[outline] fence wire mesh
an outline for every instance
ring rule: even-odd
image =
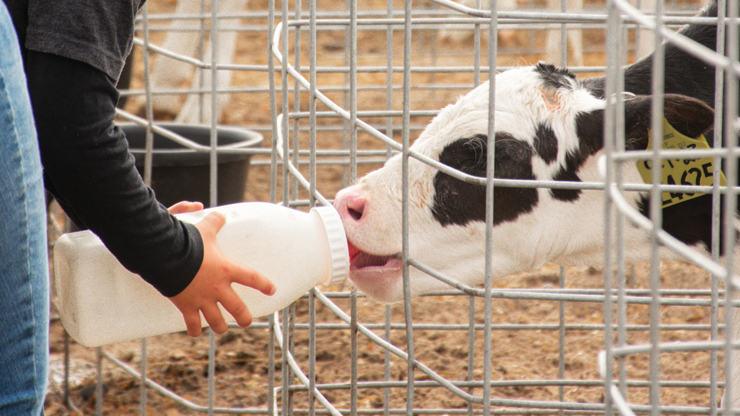
[[[335,193],[399,153],[408,155],[408,147],[440,109],[502,70],[546,60],[568,67],[581,78],[606,73],[608,90],[617,98],[607,108],[605,133],[606,183],[570,183],[577,189],[606,190],[605,241],[617,240],[614,251],[607,251],[603,268],[546,266],[540,270],[491,281],[480,287],[468,287],[404,255],[409,265],[450,283],[450,289],[392,305],[375,304],[347,285],[313,290],[289,308],[244,330],[234,326],[224,335],[207,335],[195,340],[176,334],[97,349],[93,354],[74,344],[57,347],[52,336],[52,395],[62,395],[65,406],[101,414],[431,414],[730,414],[730,401],[721,404],[731,348],[724,335],[733,296],[724,287],[734,265],[730,249],[726,263],[719,263],[719,240],[710,248],[712,259],[674,244],[624,202],[623,193],[651,189],[659,196],[658,185],[622,185],[619,167],[640,157],[660,163],[666,152],[626,152],[619,116],[622,67],[656,49],[655,33],[679,43],[671,33],[691,20],[702,4],[697,1],[644,1],[635,8],[623,0],[547,1],[540,0],[452,2],[445,0],[395,2],[312,0],[307,2],[151,0],[139,16],[129,86],[122,86],[120,120],[138,123],[189,148],[210,153],[210,205],[219,205],[217,153],[251,154],[249,180],[243,199],[275,202],[301,209],[331,203]],[[718,23],[728,34],[727,59],[701,51],[727,87],[727,101],[718,100],[715,130],[726,132],[714,151],[700,153],[723,162],[728,185],[708,187],[716,202],[716,217],[734,212],[734,206],[719,207],[720,192],[735,196],[735,125],[737,97],[737,35],[735,25]],[[220,125],[238,125],[265,135],[265,146],[259,149],[228,149],[196,144],[186,138],[162,131],[159,122],[210,125],[212,138]],[[641,226],[654,238],[651,264],[625,264],[623,228]],[[683,251],[686,263],[661,263],[659,245]],[[64,350],[64,374],[54,373],[54,359]],[[735,246],[732,226],[723,232],[729,247]],[[150,156],[142,177],[153,180]]]

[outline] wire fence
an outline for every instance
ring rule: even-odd
[[[723,376],[732,368],[732,343],[725,341],[725,327],[732,327],[732,291],[733,261],[737,139],[733,122],[737,113],[738,38],[735,26],[727,23],[727,58],[699,50],[717,70],[717,79],[728,100],[717,98],[715,131],[726,132],[712,150],[697,153],[723,163],[728,185],[700,188],[714,195],[715,240],[709,258],[672,240],[624,202],[624,192],[649,191],[660,197],[660,185],[623,185],[620,167],[640,156],[658,163],[671,152],[626,152],[619,114],[622,66],[654,50],[654,26],[671,42],[682,42],[669,32],[693,20],[700,3],[678,0],[637,4],[649,17],[622,0],[582,2],[577,10],[569,9],[574,3],[537,1],[452,3],[445,0],[394,2],[317,1],[267,2],[224,0],[210,4],[180,0],[176,3],[150,1],[138,19],[131,85],[122,92],[127,104],[119,112],[119,119],[139,124],[210,157],[209,205],[219,205],[217,153],[241,153],[252,157],[245,200],[265,200],[302,209],[330,203],[335,193],[406,149],[441,108],[502,70],[547,59],[569,66],[580,78],[606,73],[608,96],[620,97],[608,105],[605,129],[606,181],[554,185],[605,191],[605,241],[616,241],[600,269],[552,266],[471,288],[408,257],[409,265],[448,283],[450,289],[394,305],[376,304],[348,286],[315,289],[287,309],[244,330],[233,325],[228,333],[238,333],[238,345],[212,333],[193,347],[202,351],[193,370],[172,353],[160,353],[182,343],[182,334],[147,339],[128,356],[114,346],[97,349],[96,359],[95,414],[129,414],[133,406],[105,391],[123,378],[139,388],[138,411],[141,415],[172,408],[183,414],[509,414],[730,414],[732,405]],[[265,135],[264,148],[223,149],[160,130],[159,123],[173,119],[206,126],[214,138],[220,125],[238,125]],[[643,227],[654,247],[651,264],[625,264],[624,227]],[[83,412],[70,383],[70,343],[65,342],[64,404]],[[679,251],[688,263],[662,264],[658,247]],[[726,258],[719,263],[719,215],[726,215]],[[208,386],[195,390],[178,381],[202,377]],[[142,175],[147,182],[153,179],[152,157],[147,157]],[[191,49],[181,49],[190,34],[196,41]],[[718,203],[722,192],[731,195],[725,208]],[[534,181],[526,186],[551,187],[553,182]]]

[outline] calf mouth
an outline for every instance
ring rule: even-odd
[[[348,241],[350,260],[350,279],[357,284],[361,283],[357,286],[365,286],[369,284],[383,284],[378,280],[400,277],[402,268],[402,260],[396,255],[377,255],[364,252],[359,249]]]
[[[355,271],[386,271],[401,269],[401,259],[399,259],[395,256],[380,256],[361,252],[350,262],[350,272]]]

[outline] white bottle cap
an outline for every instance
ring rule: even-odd
[[[323,283],[326,287],[344,282],[349,277],[349,250],[346,236],[342,222],[338,212],[331,206],[319,206],[312,208],[320,217],[324,224],[329,245],[332,269],[330,278]]]

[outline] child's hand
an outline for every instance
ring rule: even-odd
[[[225,218],[222,214],[214,212],[209,214],[201,221],[195,225],[200,232],[204,247],[204,257],[201,267],[191,283],[179,294],[168,299],[182,312],[189,336],[199,336],[201,332],[200,311],[212,329],[219,334],[225,332],[228,327],[218,307],[218,302],[235,318],[240,327],[247,328],[252,322],[252,317],[247,307],[230,286],[235,283],[251,287],[267,295],[272,295],[275,291],[274,284],[258,273],[231,260],[222,253],[216,242],[216,235],[225,222]],[[176,204],[172,209],[181,204]]]
[[[203,210],[204,206],[201,202],[181,201],[172,206],[168,208],[169,214],[177,214],[189,212],[193,212]]]

